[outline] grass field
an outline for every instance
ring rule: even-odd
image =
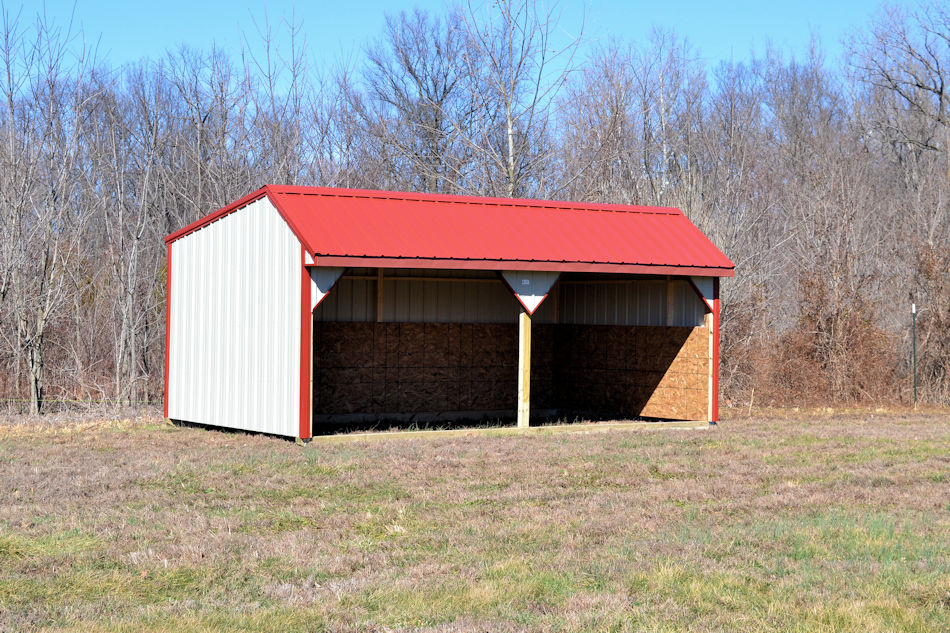
[[[864,413],[737,418],[705,431],[639,430],[404,438],[296,444],[272,438],[175,427],[157,421],[0,425],[0,631],[45,630],[88,631],[381,631],[394,630],[469,631],[950,631],[950,414]]]

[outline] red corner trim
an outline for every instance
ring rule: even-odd
[[[310,306],[311,300],[311,285],[310,274],[306,264],[306,247],[301,244],[301,315],[300,348],[300,393],[299,438],[308,440],[312,435],[311,396],[311,353],[312,321]]]
[[[166,278],[166,295],[165,318],[165,339],[164,380],[163,397],[164,403],[164,417],[168,419],[169,409],[169,378],[170,356],[170,327],[171,321],[170,310],[171,288],[172,276],[171,272],[172,256],[172,246],[170,242],[167,245]]]
[[[712,309],[713,321],[713,366],[712,370],[713,378],[712,395],[713,399],[712,414],[712,422],[718,422],[719,418],[719,369],[720,321],[720,282],[719,278],[713,278],[713,305]]]
[[[312,254],[313,250],[304,238],[303,234],[292,220],[290,216],[283,207],[279,197],[272,186],[266,185],[226,206],[219,209],[172,233],[165,238],[165,243],[171,243],[212,223],[236,211],[261,198],[266,196],[301,243]]]

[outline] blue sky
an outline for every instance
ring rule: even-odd
[[[208,49],[212,42],[235,54],[240,48],[243,31],[255,47],[259,44],[255,23],[262,25],[266,16],[275,28],[296,12],[315,62],[332,63],[359,52],[363,46],[381,33],[385,14],[418,7],[440,12],[448,2],[431,0],[388,2],[377,0],[297,1],[243,2],[239,0],[164,0],[160,2],[111,0],[45,0],[46,15],[64,27],[75,7],[75,24],[80,27],[87,43],[98,43],[99,57],[114,65],[146,58],[156,58],[184,43],[198,49]],[[841,40],[855,29],[866,26],[881,4],[875,0],[734,0],[730,2],[669,0],[629,1],[590,0],[559,3],[561,15],[560,28],[566,33],[577,33],[584,17],[586,40],[595,42],[617,37],[630,41],[643,41],[653,26],[669,29],[686,38],[712,67],[723,59],[747,60],[752,53],[761,54],[769,42],[787,54],[806,55],[812,33],[820,37],[825,54],[832,63],[842,52]],[[44,6],[43,0],[18,5],[15,1],[3,0],[7,11],[15,12],[22,5],[23,18],[32,19]],[[913,0],[898,0],[898,4],[910,5]]]

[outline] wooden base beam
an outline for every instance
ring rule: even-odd
[[[518,395],[517,424],[518,428],[528,428],[530,412],[530,376],[531,354],[531,317],[526,311],[522,310],[519,316],[519,351],[518,374]]]

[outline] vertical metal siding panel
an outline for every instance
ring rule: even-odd
[[[258,245],[261,235],[258,216],[254,213],[254,209],[246,209],[248,216],[244,229],[248,236],[248,250],[243,254],[246,259],[248,267],[245,282],[249,287],[257,287],[259,271],[263,263]],[[244,316],[250,334],[247,340],[252,340],[255,335],[259,335],[261,326],[259,315],[262,308],[259,301],[254,301],[253,293],[244,290],[247,300],[248,310]],[[246,345],[247,359],[247,378],[244,386],[250,386],[260,383],[260,370],[259,345]],[[260,397],[259,389],[248,388],[248,405],[245,409],[244,417],[248,412],[258,410]],[[234,422],[245,426],[249,423],[245,419]]]
[[[601,325],[606,325],[610,323],[610,288],[608,284],[595,284],[596,306],[595,314],[597,319],[597,323]]]
[[[367,279],[362,282],[363,287],[364,307],[363,315],[365,321],[376,321],[376,281],[372,279]]]
[[[222,406],[225,419],[233,418],[235,414],[235,383],[234,368],[235,364],[234,353],[234,345],[228,344],[223,347],[222,352],[220,379],[224,390]],[[237,335],[237,324],[233,312],[233,305],[235,298],[236,290],[232,284],[223,285],[220,317],[227,325],[229,329]],[[225,230],[221,241],[223,249],[220,261],[219,266],[223,265],[234,269],[230,255],[232,251],[232,247],[237,241],[237,228],[233,223],[229,223],[224,226]]]
[[[209,329],[212,333],[211,339],[212,345],[210,360],[214,369],[210,377],[212,384],[209,401],[212,407],[210,418],[214,420],[215,424],[220,425],[226,418],[223,414],[222,408],[226,399],[223,393],[223,383],[222,379],[224,343],[227,325],[221,324],[221,318],[223,311],[223,290],[229,284],[217,284],[211,283],[211,293],[213,300],[210,306],[210,314]],[[208,276],[212,279],[219,274],[219,269],[226,266],[222,245],[224,233],[229,223],[224,223],[218,230],[208,233],[211,243],[210,256],[212,260],[212,273]]]
[[[265,408],[259,413],[258,419],[251,422],[268,432],[279,432],[282,426],[283,404],[277,396],[283,389],[280,372],[281,363],[277,354],[265,354],[267,370],[265,394],[266,402]],[[273,276],[271,282],[265,285],[267,305],[272,307],[265,311],[265,329],[268,349],[279,349],[278,329],[281,325],[277,311],[281,277],[279,269]],[[276,243],[278,239],[276,227],[263,212],[262,219],[265,225],[266,243],[269,257],[275,255]]]
[[[199,290],[196,286],[195,270],[200,270],[202,263],[200,259],[200,239],[196,233],[190,245],[192,253],[190,258],[191,264],[186,274],[188,279],[189,299],[186,310],[186,318],[189,325],[185,328],[189,330],[189,348],[186,352],[188,356],[186,363],[183,404],[186,414],[192,416],[200,415],[193,400],[192,394],[195,381],[200,379],[194,373],[201,371],[198,365],[200,358],[200,340],[198,336],[199,325],[198,321],[199,311]],[[185,420],[192,420],[190,416]]]
[[[352,280],[350,288],[351,288],[350,317],[348,320],[352,321],[363,320],[362,317],[365,311],[364,289],[362,280]]]
[[[338,306],[338,320],[344,321],[348,321],[352,320],[353,313],[352,308],[352,298],[353,290],[352,283],[348,283],[339,289]]]
[[[395,284],[392,282],[384,278],[383,287],[383,308],[382,312],[383,316],[383,321],[387,322],[391,322],[395,320]]]
[[[275,432],[280,424],[279,417],[282,413],[281,403],[275,396],[281,389],[279,370],[280,365],[278,356],[272,354],[265,354],[267,370],[265,381],[266,388],[264,392],[266,397],[266,405],[259,418],[253,422],[269,432]],[[264,330],[267,341],[267,349],[278,349],[278,317],[276,313],[278,293],[281,279],[280,270],[276,272],[269,284],[266,284],[266,305],[271,306],[264,314],[265,321]],[[276,228],[268,219],[265,214],[261,214],[265,225],[266,243],[269,256],[277,239]]]
[[[251,423],[270,433],[286,434],[285,425],[289,402],[293,397],[286,391],[286,381],[285,362],[281,362],[281,355],[266,353],[268,373],[265,379],[266,388],[264,392],[266,397],[265,406]],[[280,296],[283,290],[284,273],[278,267],[272,274],[269,281],[266,285],[268,302],[271,308],[265,312],[268,351],[282,349],[282,341],[285,325],[282,316]],[[267,241],[267,260],[273,264],[279,262],[280,238],[278,224],[272,221],[274,214],[271,210],[262,208],[257,211],[266,227]],[[286,350],[285,356],[295,356],[299,360],[299,347]],[[296,253],[297,268],[303,265],[299,248]],[[299,311],[299,300],[300,278],[298,275],[298,299],[295,305]]]
[[[587,323],[587,307],[589,303],[588,292],[587,286],[578,286],[575,299],[576,319],[576,323]]]
[[[494,283],[481,280],[474,283],[460,283],[456,281],[412,280],[398,280],[409,275],[404,271],[393,271],[385,282],[383,315],[386,322],[513,322],[517,317],[518,305],[511,293],[501,282]],[[376,283],[375,277],[357,278],[342,279],[317,310],[314,317],[319,321],[375,322]],[[426,271],[428,276],[446,277],[451,271]]]
[[[278,255],[286,259],[284,275],[284,291],[280,303],[283,309],[285,339],[290,352],[283,357],[286,377],[283,399],[287,404],[285,423],[285,431],[288,436],[295,436],[299,433],[301,401],[300,397],[301,379],[299,356],[300,343],[303,332],[299,307],[300,297],[300,244],[296,237],[276,211],[272,209],[271,218],[280,229],[281,240],[278,249]]]
[[[623,321],[623,284],[610,284],[606,286],[609,305],[608,317],[610,325],[621,325]]]
[[[257,338],[262,344],[253,346],[255,350],[255,376],[253,384],[253,388],[256,395],[254,405],[248,415],[260,411],[267,415],[266,408],[269,403],[268,392],[270,388],[267,363],[268,355],[264,352],[268,349],[267,332],[268,323],[266,318],[268,298],[267,291],[270,286],[263,283],[263,275],[266,264],[266,245],[268,237],[266,233],[266,226],[263,217],[255,207],[252,211],[253,220],[260,244],[260,248],[255,248],[257,264],[254,269],[250,286],[258,291],[251,293],[255,306],[255,331]],[[244,419],[243,424],[249,427],[261,430],[254,419]]]
[[[675,283],[675,300],[676,312],[674,316],[674,324],[680,326],[695,327],[704,325],[705,308],[702,301],[698,296],[688,281],[678,280]]]
[[[623,287],[624,297],[623,295],[624,311],[623,325],[633,325],[632,318],[632,303],[631,299],[633,290],[634,289],[633,284],[625,284]]]
[[[208,231],[203,237],[205,243],[202,252],[206,274],[200,276],[203,298],[202,305],[202,324],[204,352],[202,358],[204,369],[202,376],[205,381],[205,387],[201,401],[203,418],[209,420],[211,424],[219,424],[219,418],[217,410],[218,402],[218,395],[215,386],[219,340],[219,332],[217,328],[213,328],[215,308],[218,300],[216,295],[217,287],[212,281],[216,276],[217,261],[215,251],[216,237],[221,231],[220,224],[212,231]]]
[[[207,298],[203,282],[206,274],[211,274],[208,269],[207,242],[207,233],[195,232],[196,238],[194,246],[194,257],[196,265],[190,272],[191,281],[194,295],[194,300],[192,305],[195,328],[193,334],[195,339],[194,364],[195,376],[189,384],[189,407],[200,420],[208,419],[204,400],[197,398],[197,393],[206,392],[205,380],[207,376],[206,359],[209,346],[205,323],[205,313],[207,309]]]
[[[645,294],[643,286],[641,283],[635,283],[633,287],[632,299],[634,302],[634,325],[645,325],[648,319],[644,313],[644,306]]]
[[[256,222],[261,247],[258,253],[258,266],[255,268],[252,287],[257,288],[257,300],[257,325],[256,332],[259,340],[262,344],[257,350],[258,359],[255,364],[257,371],[254,387],[258,396],[254,412],[260,411],[266,415],[272,415],[273,411],[267,411],[270,401],[269,392],[273,387],[269,384],[273,379],[270,373],[269,356],[265,350],[270,349],[269,332],[269,321],[267,317],[269,310],[269,291],[274,283],[264,284],[263,279],[266,263],[267,247],[269,237],[265,220],[255,207],[253,211]],[[265,430],[267,424],[259,425],[257,420],[248,420],[244,423],[256,430]]]
[[[181,301],[182,276],[179,270],[180,265],[177,258],[181,258],[181,241],[170,245],[171,260],[174,262],[169,286],[167,290],[169,297],[169,331],[168,396],[168,417],[174,419],[177,412],[178,401],[180,397],[179,378],[181,361],[179,352],[181,335],[180,324],[182,319],[178,317],[180,309],[176,309],[176,303]]]
[[[190,281],[192,288],[193,297],[191,317],[195,323],[192,335],[194,340],[193,363],[194,375],[188,385],[188,405],[190,410],[201,419],[206,419],[206,413],[202,401],[195,396],[203,390],[206,373],[205,362],[207,343],[207,335],[205,331],[204,314],[207,304],[207,298],[204,294],[204,289],[201,283],[204,278],[202,271],[206,271],[207,261],[206,234],[197,231],[195,242],[193,246],[195,266],[189,271]]]
[[[419,282],[413,281],[409,281],[409,321],[421,321],[424,317],[424,297],[422,289]]]
[[[194,339],[193,320],[195,293],[192,277],[192,272],[196,264],[192,247],[194,240],[180,239],[175,246],[181,256],[181,261],[176,263],[180,280],[181,291],[177,309],[173,306],[174,312],[173,316],[178,322],[182,334],[179,338],[181,342],[177,353],[178,362],[172,371],[178,376],[177,402],[174,408],[180,417],[175,419],[188,420],[184,413],[190,410],[190,401],[189,384],[193,379],[190,373],[194,365],[196,353]]]
[[[217,394],[214,389],[217,365],[216,358],[218,342],[217,337],[218,331],[213,327],[215,305],[217,300],[215,296],[216,286],[213,282],[216,274],[217,263],[214,250],[216,236],[220,230],[219,226],[203,235],[204,247],[202,251],[203,269],[207,273],[200,275],[202,317],[203,347],[202,363],[204,370],[201,374],[206,386],[201,393],[200,401],[202,408],[203,417],[210,420],[213,425],[219,422],[216,410],[217,402]]]
[[[437,288],[435,282],[425,283],[427,282],[416,282],[420,285],[422,300],[422,321],[431,322],[436,319],[436,313],[437,303],[436,298]]]
[[[172,289],[172,346],[170,356],[170,418],[285,435],[296,436],[299,410],[299,356],[300,322],[299,306],[300,246],[293,234],[267,200],[263,198],[173,243],[175,267]]]

